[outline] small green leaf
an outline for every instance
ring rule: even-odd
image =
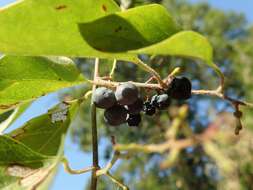
[[[59,90],[59,89],[81,84],[84,80],[73,62],[69,59],[51,59],[40,57],[28,57],[8,56],[4,56],[0,61],[0,111],[7,110],[15,107],[20,104],[34,99],[47,94],[47,93]]]

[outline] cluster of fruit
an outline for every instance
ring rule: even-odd
[[[171,81],[169,88],[164,90],[161,94],[154,95],[151,99],[144,102],[140,97],[138,88],[134,84],[127,82],[122,84],[117,87],[115,92],[110,89],[103,87],[97,88],[93,96],[93,101],[96,107],[100,108],[105,109],[104,118],[107,123],[112,126],[117,126],[127,122],[129,126],[138,126],[141,121],[141,113],[142,111],[147,115],[151,116],[155,114],[157,109],[162,110],[168,108],[171,102],[171,98],[179,100],[185,100],[191,97],[191,82],[185,77],[176,77]]]

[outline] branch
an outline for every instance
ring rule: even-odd
[[[192,95],[205,95],[217,97],[219,98],[227,101],[234,105],[234,104],[238,104],[242,106],[252,107],[253,109],[253,103],[251,103],[244,101],[239,100],[231,98],[228,96],[226,96],[219,91],[221,90],[192,90]],[[88,80],[88,82],[95,85],[102,86],[110,88],[115,88],[119,85],[124,83],[125,82],[120,82],[110,81],[104,80],[100,78],[96,79],[98,80]],[[140,88],[144,88],[156,90],[162,90],[163,88],[160,84],[148,83],[144,83],[128,81]],[[169,79],[168,82],[166,85],[169,85],[171,81]],[[165,80],[167,80],[166,78]]]
[[[95,85],[102,86],[110,88],[115,88],[119,85],[124,83],[126,82],[118,82],[103,80],[99,78],[96,80],[89,80],[87,81]],[[142,88],[159,89],[161,90],[163,88],[158,84],[151,84],[143,83],[128,81],[130,82],[138,87]]]
[[[93,167],[98,168],[99,168],[99,164],[98,149],[97,133],[97,129],[96,112],[96,108],[93,102],[92,97],[91,99],[91,112],[92,130],[92,139],[93,163]],[[97,188],[97,182],[96,169],[92,171],[91,183],[90,190],[96,190]],[[95,61],[94,74],[94,82],[99,76],[99,60],[97,57]],[[94,83],[92,91],[93,93],[91,94],[94,94],[95,89],[96,91],[96,86]]]

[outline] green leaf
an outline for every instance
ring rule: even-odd
[[[203,61],[211,67],[215,68],[217,66],[212,62],[213,58],[213,49],[211,45],[206,38],[198,33],[191,31],[183,31],[175,34],[169,38],[165,40],[151,46],[129,52],[129,53],[142,54],[169,55],[174,56],[178,56],[196,59],[202,60]]]
[[[57,155],[59,146],[61,145],[62,139],[62,134],[66,134],[70,121],[70,115],[73,111],[70,112],[69,109],[75,109],[78,104],[76,103],[71,106],[63,103],[48,111],[48,113],[35,118],[29,121],[22,127],[14,131],[9,134],[12,138],[21,142],[33,150],[44,155],[53,156]],[[56,116],[60,119],[55,121]]]
[[[145,6],[142,6],[128,10],[123,12],[115,13],[88,23],[83,23],[79,25],[80,31],[87,43],[94,48],[103,52],[110,53],[118,53],[132,56],[132,59],[124,59],[130,61],[136,60],[135,56],[139,54],[162,55],[178,56],[196,59],[204,61],[207,65],[211,67],[220,75],[222,75],[220,70],[213,62],[213,48],[206,38],[200,34],[192,31],[183,31],[179,32],[177,25],[166,10],[159,5],[149,5]]]
[[[35,0],[23,0],[1,9],[0,10],[0,52],[7,54],[38,56],[39,55],[50,55],[81,56],[97,56],[97,54],[104,55],[95,50],[86,43],[83,40],[78,28],[78,23],[88,22],[120,10],[116,3],[112,0],[45,0],[41,1]]]
[[[58,164],[61,159],[63,152],[64,139],[71,120],[71,116],[79,105],[77,102],[70,105],[61,103],[46,113],[29,121],[22,127],[10,133],[0,137],[0,189],[32,189],[43,184],[54,174]]]
[[[179,29],[177,25],[172,18],[168,13],[165,8],[159,5],[156,4],[152,5],[143,6],[131,9],[127,11],[117,13],[104,17],[92,22],[84,23],[79,25],[80,31],[86,41],[93,47],[99,50],[109,52],[121,52],[145,47],[159,42],[166,39],[172,35],[179,31]]]
[[[45,95],[50,92],[56,91],[60,89],[80,84],[84,81],[84,79],[76,68],[74,63],[69,59],[60,60],[55,58],[51,59],[40,57],[28,57],[8,56],[4,56],[0,61],[0,111],[7,110],[17,106],[18,105],[34,99],[41,96]]]

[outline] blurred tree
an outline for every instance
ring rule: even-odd
[[[237,166],[229,173],[224,172],[221,160],[217,160],[217,157],[204,150],[203,146],[198,146],[194,148],[189,148],[181,152],[177,158],[176,164],[168,169],[162,170],[158,166],[165,157],[157,154],[138,154],[134,156],[129,160],[124,160],[119,162],[114,169],[115,175],[129,185],[130,189],[142,190],[145,189],[159,190],[178,189],[188,190],[199,189],[203,190],[220,189],[253,189],[253,170],[252,149],[247,143],[253,137],[251,132],[246,129],[242,132],[246,139],[241,138],[237,144],[229,142],[223,142],[224,136],[217,137],[217,141],[219,149],[226,156],[228,163],[233,163]],[[253,85],[251,81],[253,74],[252,62],[253,58],[253,28],[249,28],[246,20],[243,15],[232,12],[226,12],[210,7],[207,3],[192,4],[182,0],[133,0],[131,6],[133,7],[149,3],[161,3],[175,16],[184,30],[195,30],[205,35],[211,42],[214,48],[215,61],[222,69],[226,77],[226,91],[230,96],[242,98],[246,97],[253,102]],[[184,102],[174,102],[168,111],[164,111],[152,118],[143,116],[143,120],[142,125],[138,128],[131,128],[124,126],[117,128],[110,128],[103,123],[103,113],[99,111],[98,117],[99,123],[99,137],[107,140],[108,144],[100,144],[100,146],[106,146],[105,152],[100,152],[100,158],[108,160],[112,153],[112,147],[110,143],[110,136],[114,135],[119,143],[159,143],[164,141],[164,131],[170,126],[171,121],[178,109]],[[155,69],[164,77],[177,66],[181,67],[182,71],[182,75],[186,75],[192,80],[194,89],[212,89],[216,87],[218,83],[215,73],[201,64],[197,64],[190,60],[179,58],[163,56],[149,57],[142,54],[141,58]],[[217,99],[203,96],[193,96],[189,103],[190,108],[188,120],[190,126],[195,133],[200,133],[216,120],[222,117],[217,113],[230,112],[232,110],[229,104]],[[73,137],[84,151],[90,151],[91,135],[89,117],[89,102],[83,106],[72,128]],[[136,65],[118,61],[117,68],[115,74],[115,80],[120,81],[134,80],[135,81],[144,81],[151,76],[136,67]],[[78,59],[77,62],[83,72],[88,76],[92,73],[92,67],[87,59],[83,60]],[[106,180],[100,180],[99,189],[104,190],[111,190],[116,187]],[[244,127],[252,128],[253,120],[250,116],[253,112],[248,110]],[[231,126],[222,131],[227,134],[233,135],[233,118],[229,117],[228,123]],[[108,75],[110,71],[107,64],[101,64],[100,72],[104,75]],[[245,148],[243,152],[240,146]],[[109,60],[109,65],[113,62]],[[236,157],[230,154],[238,155]]]

